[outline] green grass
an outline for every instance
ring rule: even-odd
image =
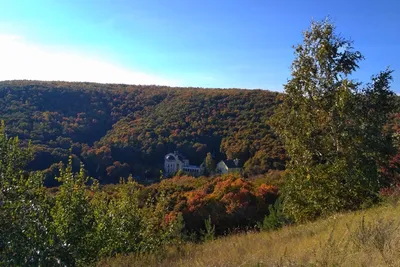
[[[286,227],[280,230],[272,232],[250,233],[228,236],[201,244],[186,243],[179,247],[169,248],[160,253],[151,255],[126,255],[104,260],[97,265],[99,266],[188,266],[192,267],[199,266],[400,266],[400,206],[387,204],[367,210],[344,214],[340,214],[308,224]]]

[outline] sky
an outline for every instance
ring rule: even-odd
[[[81,81],[108,83],[147,84],[200,87],[266,89],[281,92],[284,85],[290,77],[290,65],[294,58],[292,46],[301,43],[303,30],[308,28],[312,20],[322,20],[328,15],[337,26],[337,30],[341,35],[354,41],[354,47],[366,57],[354,77],[361,82],[368,82],[371,76],[389,67],[395,71],[392,89],[400,94],[400,0],[337,0],[333,1],[307,0],[140,0],[0,0],[0,80],[11,80],[15,79]]]

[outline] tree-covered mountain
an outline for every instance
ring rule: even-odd
[[[270,169],[282,169],[285,159],[284,150],[267,123],[279,101],[279,94],[262,90],[181,88],[155,86],[141,86],[86,83],[50,82],[34,81],[0,81],[0,119],[5,121],[7,132],[10,136],[17,136],[23,141],[31,139],[35,149],[35,157],[30,166],[34,169],[46,170],[49,177],[53,176],[60,161],[66,162],[69,154],[73,153],[76,165],[83,162],[90,175],[100,179],[102,183],[116,182],[121,177],[131,175],[142,178],[159,178],[164,154],[178,149],[194,164],[200,164],[209,152],[213,154],[216,160],[239,158],[244,164],[245,174],[249,176],[267,172]],[[47,183],[51,185],[51,178]]]

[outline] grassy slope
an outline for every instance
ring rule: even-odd
[[[138,258],[133,255],[121,256],[101,262],[98,266],[238,266],[400,266],[400,205],[386,205],[363,211],[345,214],[339,214],[313,223],[285,228],[281,230],[273,232],[252,233],[230,236],[202,244],[185,244],[179,249],[171,249],[162,256],[158,255],[149,255]]]

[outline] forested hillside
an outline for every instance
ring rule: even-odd
[[[126,177],[131,174],[140,179],[157,179],[160,175],[164,154],[178,149],[194,164],[200,164],[209,152],[213,154],[216,160],[238,158],[244,163],[245,175],[249,176],[264,173],[270,169],[282,169],[285,161],[284,150],[267,123],[279,101],[278,93],[259,90],[182,88],[81,83],[25,81],[0,82],[0,119],[5,121],[7,133],[11,136],[18,136],[22,141],[31,140],[35,151],[35,158],[30,164],[30,168],[45,170],[49,179],[45,182],[49,185],[55,184],[52,178],[58,170],[58,162],[66,162],[71,150],[74,157],[74,164],[77,168],[82,161],[90,175],[97,178],[103,183],[117,182],[120,177]]]
[[[400,115],[397,95],[390,88],[393,70],[387,69],[373,76],[368,84],[351,79],[363,57],[352,45],[352,41],[342,38],[328,18],[319,22],[312,22],[310,28],[303,32],[303,43],[296,45],[291,77],[284,86],[285,95],[259,90],[180,88],[79,83],[20,81],[0,82],[0,266],[163,266],[188,265],[209,266],[298,265],[331,266],[399,265],[399,222],[392,211],[400,202]],[[204,164],[212,176],[196,178],[184,174],[181,170],[165,180],[162,171],[164,154],[178,150],[193,164]],[[219,176],[212,172],[216,160],[225,159],[239,159],[244,165],[244,174],[230,173]],[[385,202],[391,204],[371,212],[364,213],[365,209]],[[364,210],[353,219],[344,212]],[[281,231],[268,234],[255,234],[254,231],[273,231],[283,227]],[[242,232],[246,235],[222,237]],[[319,220],[314,224],[304,224]]]

